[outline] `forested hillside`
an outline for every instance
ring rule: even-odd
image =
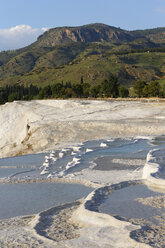
[[[27,47],[12,51],[5,51],[0,53],[0,86],[11,85],[17,84],[26,86],[35,85],[38,87],[43,87],[47,85],[51,85],[63,82],[64,83],[69,82],[72,84],[79,83],[82,76],[85,83],[96,86],[113,74],[117,77],[120,84],[127,87],[131,87],[139,80],[149,82],[153,80],[157,80],[164,84],[165,68],[165,28],[161,28],[146,30],[128,31],[102,24],[92,24],[79,27],[65,27],[50,29],[38,38],[36,42]]]

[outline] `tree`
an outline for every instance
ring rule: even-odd
[[[52,91],[50,85],[49,85],[47,86],[46,86],[40,90],[39,94],[39,98],[41,99],[46,98],[50,98],[52,95]]]
[[[105,97],[118,97],[119,95],[119,85],[117,77],[112,74],[111,73],[108,80],[106,79],[103,81],[101,89],[102,93]]]
[[[119,89],[119,96],[123,98],[126,97],[130,96],[129,95],[129,91],[126,87],[122,86],[120,86]]]
[[[94,85],[90,87],[90,95],[93,97],[97,98],[99,96],[100,90],[100,85]]]
[[[66,88],[65,91],[65,97],[67,98],[71,98],[73,96],[73,92],[72,88]]]
[[[84,83],[82,84],[83,92],[83,97],[89,97],[89,93],[90,85],[89,83]]]
[[[51,86],[52,93],[53,97],[58,98],[62,97],[65,91],[64,87],[63,86],[63,81],[62,83],[58,83]]]
[[[83,76],[81,76],[80,83],[83,84],[84,82]]]
[[[135,94],[139,97],[143,97],[144,95],[144,90],[143,92],[145,85],[146,87],[146,83],[143,81],[140,80],[136,82],[134,88]]]
[[[72,87],[75,97],[82,97],[83,95],[83,88],[81,84],[77,83],[75,85],[74,83]]]
[[[149,96],[152,97],[158,97],[160,94],[160,86],[158,82],[156,81],[151,81],[148,86],[149,92]]]
[[[28,89],[28,93],[27,94],[29,95],[29,99],[31,99],[35,96],[38,95],[39,91],[39,88],[38,87],[31,84],[30,83],[30,87]]]
[[[7,99],[6,98],[5,91],[2,89],[0,89],[0,104],[4,104],[5,103]]]
[[[20,100],[20,97],[19,92],[12,92],[14,93],[10,93],[8,97],[8,102],[11,102],[16,100]]]

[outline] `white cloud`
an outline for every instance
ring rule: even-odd
[[[31,26],[27,25],[17,25],[19,26],[12,27],[8,29],[0,29],[0,50],[9,50],[21,48],[30,44],[35,41],[36,41],[37,37],[43,33],[44,32],[48,30],[48,28],[44,27],[40,29],[38,28],[32,28]]]
[[[41,29],[44,33],[45,32],[50,29],[46,27],[42,27]]]
[[[165,7],[160,7],[155,10],[160,13],[165,13]]]

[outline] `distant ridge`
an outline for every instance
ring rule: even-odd
[[[37,43],[40,46],[52,46],[74,42],[84,42],[82,43],[91,42],[113,42],[111,41],[118,42],[124,42],[122,41],[128,42],[133,40],[137,37],[135,36],[129,32],[115,27],[99,23],[94,23],[96,24],[92,24],[76,27],[64,27],[54,28],[47,31],[42,35],[38,38]]]
[[[81,26],[73,27],[65,26],[67,27],[61,27],[53,28],[47,31],[42,35],[38,37],[37,41],[37,45],[42,46],[53,46],[61,44],[64,44],[72,42],[125,42],[129,42],[139,38],[146,38],[154,42],[160,42],[165,41],[165,28],[158,28],[142,30],[129,31],[118,28],[104,24],[100,23],[93,23],[95,24],[90,24]]]
[[[129,31],[119,28],[100,23],[94,23],[81,26],[73,27],[59,27],[53,28],[47,31],[42,35],[38,37],[37,41],[28,46],[18,50],[10,51],[0,52],[0,86],[16,83],[30,85],[31,83],[40,86],[51,84],[61,81],[79,82],[82,75],[84,80],[90,84],[96,84],[113,73],[117,76],[121,84],[131,86],[138,80],[150,81],[151,80],[164,80],[165,76],[165,28],[158,28],[142,30]]]

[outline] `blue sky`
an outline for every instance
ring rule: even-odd
[[[0,0],[0,50],[12,49],[20,47],[30,43],[34,41],[38,35],[42,33],[46,28],[62,26],[76,26],[91,23],[99,22],[129,30],[142,29],[158,27],[165,27],[165,0]]]

